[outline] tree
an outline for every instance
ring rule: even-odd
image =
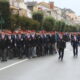
[[[60,30],[61,32],[65,32],[65,29],[66,25],[64,21],[60,21]]]
[[[9,3],[7,0],[2,0],[4,1],[0,0],[0,15],[1,13],[0,18],[2,17],[5,23],[2,25],[3,29],[9,29],[11,26],[10,17],[11,15]]]
[[[42,26],[43,19],[44,17],[43,12],[39,11],[40,12],[33,12],[32,17],[33,19],[39,22],[40,22],[41,26]]]
[[[56,21],[56,26],[55,30],[62,32],[66,30],[66,25],[64,21]]]
[[[15,18],[13,18],[15,22],[16,21],[17,21],[17,18],[18,18],[19,22],[19,24],[17,23],[15,24],[20,26],[17,27],[21,26],[20,27],[21,29],[34,30],[38,30],[40,26],[40,23],[39,22],[27,17],[23,16],[20,16],[18,17],[17,16],[16,19],[15,21]]]
[[[7,1],[8,2],[10,0],[0,0],[0,2],[5,1],[3,2]]]
[[[55,22],[56,22],[54,18],[50,17],[47,17],[44,19],[43,26],[46,31],[51,31],[55,29]]]
[[[32,20],[32,23],[30,29],[33,30],[39,31],[40,29],[40,23],[38,21]]]
[[[18,25],[17,21],[18,19],[17,15],[11,15],[10,19],[11,21],[11,28],[9,28],[13,31],[17,28],[19,27],[16,25]]]

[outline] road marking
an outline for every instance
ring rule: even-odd
[[[0,72],[1,71],[3,70],[11,67],[21,63],[27,61],[29,59],[25,59],[20,61],[19,61],[10,65],[6,66],[2,68],[0,68]]]

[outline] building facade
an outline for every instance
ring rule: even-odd
[[[12,14],[19,14],[21,16],[27,16],[27,8],[24,2],[24,0],[9,0],[11,10]]]

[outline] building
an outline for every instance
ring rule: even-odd
[[[48,10],[46,9],[50,10],[53,10],[54,8],[54,2],[48,2],[50,3],[45,2],[42,2],[38,3],[38,4],[34,6],[33,11],[43,10],[45,9]]]
[[[24,2],[24,0],[9,0],[10,4],[10,6],[12,14],[19,14],[21,16],[27,16],[27,10],[26,6]]]
[[[54,7],[54,2],[48,2],[50,3],[45,2],[42,2],[38,3],[38,4],[34,6],[33,10],[34,12],[39,11],[43,11],[46,17],[47,16],[51,16],[52,14],[52,10],[53,12],[55,5]]]
[[[31,2],[27,2],[25,3],[27,8],[32,11],[33,11],[34,6],[37,5],[37,2],[35,1]]]

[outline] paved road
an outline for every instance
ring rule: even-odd
[[[65,54],[63,62],[59,61],[58,59],[58,55],[49,56],[38,58],[33,59],[29,60],[26,60],[18,64],[16,64],[8,68],[6,68],[2,70],[0,70],[0,80],[80,80],[80,54],[78,58],[73,58],[72,49],[70,45],[71,44],[67,44],[67,47],[65,51]],[[0,63],[0,69],[11,64],[15,63],[19,61],[18,59],[13,59],[15,60],[11,60],[6,63]]]

